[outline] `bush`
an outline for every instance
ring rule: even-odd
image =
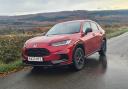
[[[5,35],[7,36],[0,36],[0,62],[3,63],[7,64],[15,61],[20,59],[21,57],[21,49],[23,45],[24,42],[28,39],[32,37],[32,34],[31,36],[29,35],[19,35],[21,36],[15,35],[7,35],[9,36]]]

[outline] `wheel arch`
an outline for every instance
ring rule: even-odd
[[[83,49],[85,55],[85,47],[83,42],[78,42],[73,49],[73,54],[75,52],[76,48],[80,48],[79,47]]]

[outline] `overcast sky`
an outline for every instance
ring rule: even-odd
[[[107,10],[124,9],[128,9],[128,0],[0,0],[0,15],[19,15],[35,13],[50,12],[62,11],[67,10]]]

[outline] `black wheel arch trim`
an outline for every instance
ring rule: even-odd
[[[83,49],[85,55],[85,49],[84,42],[80,40],[76,42],[75,42],[72,52],[74,55],[74,51],[77,50],[75,49],[79,47]],[[73,56],[73,55],[72,54],[72,56]]]

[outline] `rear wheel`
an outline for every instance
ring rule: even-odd
[[[85,62],[85,57],[83,56],[85,56],[84,52],[82,48],[76,48],[75,52],[74,50],[73,59],[73,68],[78,71],[84,68]]]
[[[107,41],[105,40],[103,40],[101,48],[99,52],[100,56],[105,56],[106,55],[107,47]]]

